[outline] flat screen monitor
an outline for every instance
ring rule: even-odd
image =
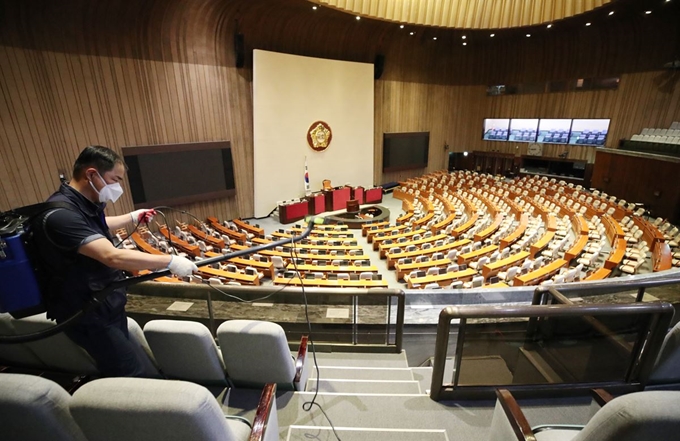
[[[488,118],[484,120],[483,140],[500,141],[508,141],[508,136],[510,124],[510,119],[492,119]]]
[[[572,120],[570,119],[540,119],[538,131],[537,142],[542,143],[563,144],[567,144],[569,140],[569,136]]]
[[[604,146],[607,136],[610,119],[573,119],[569,141],[569,145],[596,146]]]
[[[539,119],[513,119],[510,120],[510,132],[508,140],[516,142],[535,142],[537,137],[538,123]]]
[[[226,197],[235,194],[235,188],[232,155],[229,141],[123,147],[122,151],[127,168],[131,194],[135,208],[147,208],[162,205],[175,205]]]
[[[428,163],[429,143],[429,132],[412,132],[408,133],[384,133],[383,140],[383,172],[387,172],[422,168],[426,168]]]

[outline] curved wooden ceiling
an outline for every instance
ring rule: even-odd
[[[440,27],[474,29],[494,29],[529,26],[556,21],[589,11],[607,4],[613,0],[312,0],[313,2],[349,13],[381,20],[420,25]]]

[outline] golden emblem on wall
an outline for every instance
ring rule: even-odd
[[[332,137],[332,132],[328,124],[322,121],[316,121],[309,127],[307,134],[307,140],[310,147],[316,151],[324,151],[330,144]]]

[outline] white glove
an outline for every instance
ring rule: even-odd
[[[156,213],[156,211],[152,209],[140,209],[129,213],[132,219],[132,223],[136,225],[140,222],[148,223],[153,217]]]
[[[194,272],[198,270],[197,266],[193,262],[186,258],[178,256],[171,255],[171,259],[166,269],[168,269],[175,275],[181,277],[186,277],[190,275]]]

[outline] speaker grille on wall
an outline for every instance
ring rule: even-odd
[[[240,68],[244,67],[245,61],[245,52],[244,35],[240,33],[235,33],[234,36],[235,67]]]
[[[381,76],[383,72],[385,59],[384,55],[378,54],[376,54],[374,62],[374,79],[380,79]]]

